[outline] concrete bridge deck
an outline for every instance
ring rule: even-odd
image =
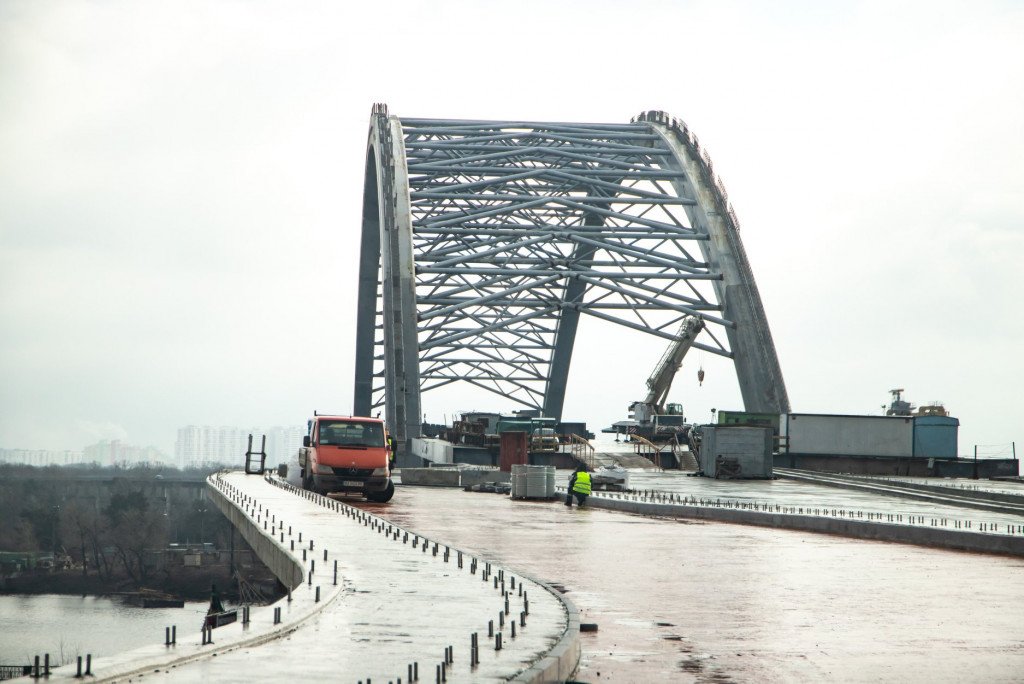
[[[1024,670],[1024,592],[1020,558],[969,553],[779,529],[694,520],[674,520],[595,509],[567,509],[559,502],[518,502],[501,495],[447,489],[402,487],[388,506],[365,505],[388,519],[524,570],[564,589],[579,609],[582,623],[598,623],[599,631],[582,635],[582,661],[575,680],[589,682],[810,682],[831,681],[1014,682]]]
[[[527,577],[435,541],[344,503],[295,490],[290,486],[235,472],[211,478],[215,500],[291,591],[291,596],[270,607],[252,608],[250,625],[236,623],[213,630],[213,645],[202,645],[198,625],[179,625],[177,646],[156,645],[164,635],[154,635],[155,646],[92,661],[93,681],[151,680],[240,682],[285,681],[298,675],[309,681],[409,681],[410,668],[415,668],[420,681],[432,681],[443,664],[446,681],[551,681],[569,677],[579,658],[578,619],[571,603]],[[471,665],[470,649],[474,632],[477,636],[479,664]],[[76,668],[60,668],[51,679],[71,679]],[[281,609],[281,624],[274,623],[274,609]],[[493,621],[495,637],[489,636],[489,622]],[[497,633],[502,635],[500,650],[496,650]],[[333,582],[336,561],[339,580]]]
[[[255,477],[232,473],[221,477],[221,491],[245,497],[230,505],[240,530],[247,528],[281,550],[279,574],[293,574],[293,602],[281,601],[285,622],[272,625],[272,607],[255,609],[251,626],[231,625],[214,631],[215,646],[200,646],[198,631],[180,626],[177,648],[157,646],[93,662],[98,681],[138,679],[268,681],[297,677],[312,681],[408,681],[408,665],[418,662],[420,681],[433,681],[447,645],[455,646],[455,660],[444,673],[449,681],[494,681],[511,677],[532,678],[528,666],[552,661],[551,645],[568,661],[583,648],[576,680],[589,682],[706,681],[1018,681],[1024,666],[1024,585],[1020,581],[1020,558],[960,552],[702,520],[677,520],[596,509],[567,509],[558,502],[514,501],[504,496],[451,489],[400,487],[390,504],[340,503],[290,491]],[[469,555],[504,567],[505,578],[522,571],[564,592],[580,608],[577,615],[537,585],[529,590],[531,617],[512,645],[497,653],[487,639],[487,622],[503,610],[503,594],[469,570]],[[814,486],[795,482],[735,483],[679,478],[679,487],[713,487],[726,498],[752,498],[769,489],[797,501]],[[833,496],[854,497],[881,509],[896,499],[832,489]],[[480,634],[481,666],[468,666],[469,631]],[[443,560],[444,545],[464,550],[464,569]],[[578,634],[578,621],[598,623],[598,632]],[[427,552],[411,546],[416,534],[431,539]],[[410,531],[407,544],[392,536],[395,529]],[[333,559],[339,560],[339,586],[333,586]],[[63,668],[57,678],[73,675],[73,668]],[[320,585],[321,604],[313,598]]]

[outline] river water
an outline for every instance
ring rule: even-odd
[[[0,595],[0,664],[29,664],[35,655],[50,654],[51,663],[72,663],[78,655],[92,654],[94,658],[113,654],[147,645],[164,643],[164,627],[177,625],[179,635],[199,631],[208,603],[187,601],[184,608],[143,608],[126,604],[115,598],[86,596],[48,595]]]

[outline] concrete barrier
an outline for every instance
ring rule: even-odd
[[[580,626],[580,617],[578,609],[573,602],[552,587],[534,577],[518,573],[522,576],[542,586],[562,603],[567,613],[567,622],[566,629],[550,650],[510,681],[534,684],[543,684],[568,681],[577,671],[581,655]]]
[[[293,589],[305,581],[305,571],[301,562],[261,528],[219,489],[213,485],[211,477],[211,483],[208,496],[255,552],[260,559],[274,574],[286,588]]]
[[[460,474],[458,469],[448,468],[401,468],[401,485],[421,486],[460,487]]]
[[[460,486],[464,487],[471,486],[488,482],[494,482],[505,483],[510,482],[511,473],[498,470],[486,469],[462,469],[461,474]]]
[[[464,487],[487,482],[510,482],[510,473],[504,472],[494,469],[466,468],[441,468],[402,468],[400,473],[401,479],[401,484],[413,486]]]
[[[829,534],[872,540],[905,543],[966,551],[1024,556],[1024,535],[982,534],[970,531],[920,525],[880,523],[846,518],[779,513],[743,509],[658,503],[593,495],[587,501],[588,506],[644,515],[711,520]]]

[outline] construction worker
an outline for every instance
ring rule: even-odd
[[[571,508],[572,504],[572,498],[575,494],[579,507],[584,507],[587,498],[591,492],[591,477],[585,465],[580,464],[570,477],[569,484],[565,505]]]
[[[211,584],[211,595],[210,604],[207,615],[225,612],[224,611],[224,607],[220,599],[220,595],[215,584]]]

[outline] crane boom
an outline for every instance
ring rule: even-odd
[[[696,317],[689,317],[683,321],[675,341],[671,343],[650,377],[647,381],[648,393],[645,402],[659,408],[663,407],[675,375],[681,366],[683,359],[695,340],[697,335],[704,326],[703,319]]]
[[[697,336],[704,326],[703,320],[698,317],[687,317],[681,325],[675,340],[670,344],[647,381],[648,393],[644,401],[636,402],[630,407],[638,421],[647,422],[651,416],[664,413],[667,396],[675,375],[679,369],[686,354],[693,344]]]

